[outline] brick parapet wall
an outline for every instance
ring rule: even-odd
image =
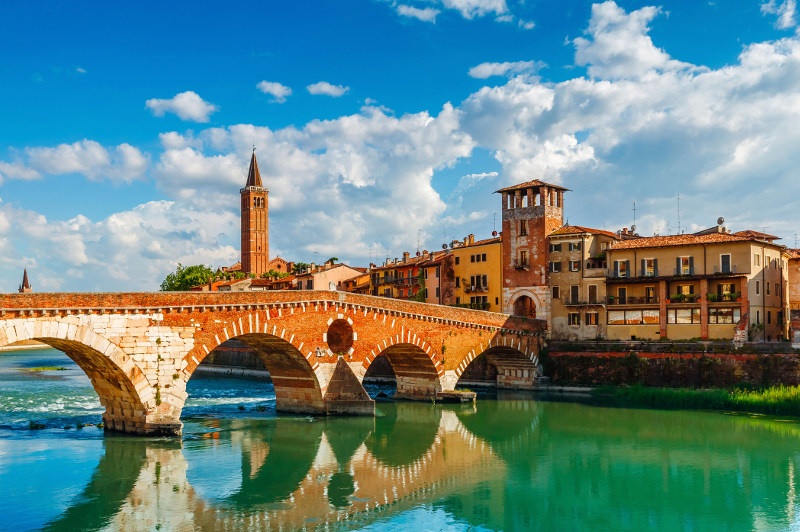
[[[758,386],[785,385],[800,385],[800,353],[769,354],[671,353],[657,353],[630,351],[606,351],[586,352],[550,351],[545,362],[545,375],[551,378],[551,383],[561,385],[635,385],[670,387],[731,387],[739,385]]]

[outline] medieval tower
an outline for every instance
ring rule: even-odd
[[[563,204],[565,188],[536,180],[497,190],[502,195],[503,310],[511,314],[549,320],[550,298],[549,283],[549,262],[548,235],[563,225]]]
[[[268,270],[269,253],[268,210],[268,190],[263,186],[254,149],[252,155],[245,188],[240,189],[241,201],[241,264],[242,272],[259,277]]]

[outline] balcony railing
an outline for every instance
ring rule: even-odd
[[[515,269],[522,270],[529,270],[530,268],[530,263],[527,261],[522,261],[514,260],[512,261],[512,265]]]
[[[624,297],[614,296],[607,296],[607,304],[612,305],[655,305],[659,303],[659,297],[634,296],[628,296]]]
[[[473,286],[465,287],[464,290],[465,293],[477,293],[488,292],[488,286],[480,285],[482,286]]]

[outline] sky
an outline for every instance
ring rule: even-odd
[[[479,240],[502,228],[499,188],[534,179],[566,187],[565,218],[570,224],[614,231],[635,224],[641,236],[675,234],[714,226],[720,216],[731,231],[753,229],[779,236],[783,245],[796,248],[800,222],[800,41],[796,0],[549,1],[543,0],[350,0],[121,2],[44,0],[36,2],[4,2],[0,13],[0,292],[16,292],[26,267],[35,291],[151,291],[179,264],[231,265],[239,259],[239,199],[253,147],[270,197],[270,256],[317,264],[331,257],[362,267],[474,234]]]

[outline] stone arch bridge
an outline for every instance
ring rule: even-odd
[[[536,377],[539,351],[546,327],[545,322],[494,313],[339,292],[317,291],[274,291],[262,293],[50,293],[0,295],[0,347],[26,340],[37,340],[64,352],[87,373],[105,409],[103,418],[106,429],[137,434],[181,434],[180,415],[187,397],[186,383],[202,360],[224,341],[235,338],[245,342],[258,353],[273,378],[277,410],[317,414],[374,414],[374,403],[360,385],[369,366],[379,355],[388,358],[397,378],[397,398],[433,400],[439,392],[453,390],[459,378],[473,360],[482,355],[496,367],[500,384],[509,387],[531,387]]]

